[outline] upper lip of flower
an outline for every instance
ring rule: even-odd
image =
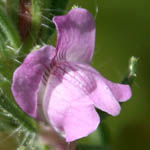
[[[12,91],[16,101],[23,110],[31,116],[38,119],[44,118],[61,132],[65,133],[67,142],[86,136],[95,130],[100,122],[100,119],[94,107],[94,106],[114,116],[119,114],[121,108],[120,107],[119,102],[128,100],[131,96],[131,88],[127,85],[117,84],[107,80],[93,68],[89,64],[93,56],[95,43],[95,25],[93,17],[87,10],[81,8],[77,8],[71,10],[67,15],[54,17],[53,21],[56,25],[58,32],[58,40],[56,49],[51,46],[45,46],[38,50],[29,54],[24,61],[24,63],[14,72],[12,88]]]

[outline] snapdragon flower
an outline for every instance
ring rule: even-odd
[[[54,17],[53,20],[56,26],[58,33],[58,39],[56,48],[47,45],[36,51],[30,53],[25,59],[22,65],[15,70],[13,78],[12,90],[15,100],[25,113],[37,119],[44,121],[50,125],[65,138],[67,142],[70,142],[89,135],[90,133],[94,132],[100,123],[100,117],[96,111],[95,107],[113,116],[119,115],[121,108],[119,102],[127,101],[131,96],[131,89],[129,85],[114,83],[105,78],[90,65],[93,56],[95,44],[95,24],[93,16],[86,10],[82,8],[73,8],[67,15]]]

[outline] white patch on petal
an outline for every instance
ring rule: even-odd
[[[45,92],[45,86],[42,81],[40,84],[40,86],[38,94],[38,113],[40,118],[38,119],[42,119],[40,120],[47,122],[43,111],[43,107],[42,104],[43,106],[42,102],[43,104],[43,99]]]

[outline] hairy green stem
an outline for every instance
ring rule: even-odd
[[[29,53],[34,46],[36,45],[39,32],[41,24],[41,5],[40,0],[31,0],[31,12],[32,16],[31,21],[31,30],[27,39],[23,44],[22,48],[20,49],[20,53],[18,54],[23,55],[22,60],[24,59],[25,55]]]
[[[13,99],[10,98],[10,95],[9,97],[9,99],[6,95],[1,89],[0,92],[0,106],[7,111],[5,112],[8,113],[11,118],[15,120],[13,121],[16,121],[25,128],[29,131],[34,132],[36,132],[36,129],[35,124],[33,120],[34,119],[29,118],[19,107],[15,104]]]

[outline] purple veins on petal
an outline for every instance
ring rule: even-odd
[[[91,60],[93,56],[95,44],[95,24],[93,16],[86,10],[81,8],[77,8],[79,9],[72,9],[67,15],[63,16],[55,16],[53,20],[56,25],[58,33],[58,40],[56,50],[58,57],[58,59],[62,59],[73,62],[77,62],[90,63]]]
[[[37,51],[30,53],[26,58],[21,66],[14,72],[12,88],[12,91],[16,101],[21,108],[28,114],[35,118],[38,118],[37,109],[37,101],[38,97],[37,96],[39,88],[40,83],[42,80],[43,75],[47,67],[49,67],[49,65],[51,61],[54,56],[55,52],[55,48],[54,48],[51,46],[45,46]]]
[[[46,104],[43,104],[44,108],[46,107],[48,108],[44,110],[47,115],[47,120],[58,130],[63,134],[64,130],[66,134],[66,137],[71,137],[69,138],[77,139],[76,135],[72,135],[76,133],[75,132],[71,134],[67,129],[66,125],[70,124],[70,128],[77,128],[77,124],[78,126],[78,130],[81,125],[86,127],[87,128],[84,132],[83,130],[80,134],[81,128],[78,134],[78,138],[81,137],[86,136],[90,133],[96,130],[97,126],[99,123],[98,115],[95,110],[94,105],[90,98],[88,96],[95,88],[95,83],[93,84],[94,86],[89,86],[91,85],[91,81],[90,79],[86,81],[81,78],[80,73],[82,71],[82,76],[88,77],[88,74],[85,72],[81,70],[76,70],[77,68],[73,70],[69,69],[68,65],[70,65],[72,69],[74,64],[70,64],[64,65],[62,63],[60,67],[65,69],[65,71],[63,71],[58,68],[55,73],[54,75],[52,72],[51,78],[48,85],[47,90],[44,101],[42,101]],[[92,115],[94,116],[95,114],[95,117],[90,117],[97,120],[87,119],[89,118],[85,117],[85,122],[82,117],[83,122],[79,118],[79,121],[75,123],[74,121],[78,119],[72,118],[68,118],[72,115],[69,113],[73,113],[75,116],[74,112],[78,111],[79,112],[76,117],[80,118],[80,112],[84,114],[84,115],[91,110]],[[95,122],[98,122],[94,125],[89,125]],[[74,76],[78,77],[78,81],[74,77]],[[79,108],[80,105],[82,105],[81,110]],[[88,122],[87,127],[86,126],[86,122]],[[66,72],[65,74],[63,73]],[[83,113],[86,112],[85,114]]]
[[[93,16],[86,10],[81,8],[72,9],[68,14],[61,16],[57,16],[52,19],[55,24],[58,32],[58,39],[56,49],[51,46],[45,46],[38,50],[29,54],[26,58],[21,66],[14,72],[12,88],[12,92],[17,103],[27,114],[33,117],[44,121],[49,124],[69,142],[79,139],[88,135],[96,130],[100,122],[100,118],[95,109],[95,107],[111,115],[115,116],[119,114],[121,109],[119,102],[127,101],[132,95],[130,86],[111,82],[105,78],[97,71],[89,65],[93,56],[95,44],[95,24]]]

